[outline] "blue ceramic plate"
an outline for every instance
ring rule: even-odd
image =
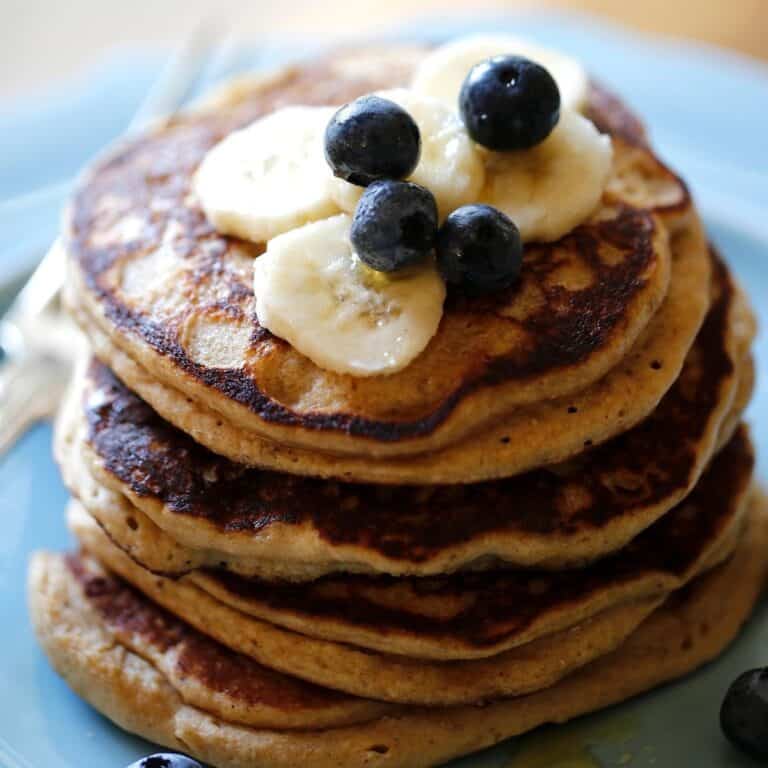
[[[720,246],[748,288],[765,327],[768,323],[768,143],[764,111],[768,100],[768,69],[714,50],[680,43],[639,40],[577,18],[539,16],[485,21],[486,26],[505,26],[580,55],[598,75],[621,91],[647,119],[662,154],[685,174],[703,211],[711,238]],[[152,750],[152,745],[121,732],[76,697],[50,669],[29,628],[24,593],[26,563],[31,550],[43,547],[60,550],[72,545],[62,520],[66,495],[50,456],[50,428],[41,425],[30,432],[0,464],[0,615],[4,624],[0,638],[0,763],[7,768],[120,768]],[[741,670],[768,663],[768,606],[762,606],[727,654],[695,675],[613,709],[564,726],[548,728],[455,763],[456,768],[538,768],[629,765],[633,768],[746,767],[754,763],[737,753],[721,737],[718,726],[718,707],[727,685]],[[768,391],[760,383],[750,413],[760,453],[759,473],[768,479]],[[40,206],[34,232],[55,228],[56,202]],[[767,380],[768,351],[762,338],[756,347],[762,383]],[[466,30],[468,26],[436,29],[433,23],[426,25],[435,36]],[[0,233],[13,223],[0,205]]]

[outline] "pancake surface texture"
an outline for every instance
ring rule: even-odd
[[[315,480],[242,467],[217,457],[162,420],[99,363],[90,363],[84,384],[76,386],[58,429],[58,454],[71,490],[82,499],[89,495],[78,489],[93,473],[98,483],[125,496],[179,543],[208,554],[211,566],[222,563],[243,574],[304,580],[335,570],[425,575],[502,563],[553,568],[572,567],[619,549],[688,494],[717,446],[727,442],[736,424],[724,423],[731,407],[738,421],[743,403],[734,402],[755,327],[744,301],[721,262],[717,261],[714,303],[679,377],[652,415],[642,424],[568,463],[503,480],[468,486],[371,486]],[[170,554],[160,571],[186,570],[206,564],[199,552]],[[432,524],[438,514],[442,525]]]
[[[117,548],[77,502],[73,502],[68,509],[68,522],[82,546],[150,598],[180,616],[193,626],[239,653],[261,664],[330,688],[377,700],[428,706],[447,706],[466,703],[475,703],[528,693],[551,685],[570,672],[609,652],[621,644],[662,601],[661,597],[646,598],[609,609],[568,629],[487,658],[458,661],[434,661],[393,654],[379,654],[366,649],[305,636],[248,616],[224,604],[189,581],[177,582],[156,578]]]
[[[454,483],[478,481],[517,474],[531,468],[563,460],[632,427],[649,414],[675,380],[709,306],[710,261],[700,226],[695,220],[673,240],[672,283],[666,299],[635,346],[620,364],[593,386],[566,398],[558,398],[520,409],[481,432],[443,450],[411,456],[406,459],[343,456],[295,448],[262,439],[230,423],[217,412],[160,381],[112,342],[108,336],[70,296],[72,311],[89,338],[95,352],[131,389],[145,399],[158,413],[216,453],[236,461],[291,473],[393,484]]]
[[[628,698],[661,683],[682,676],[717,655],[731,641],[750,612],[765,580],[768,527],[762,502],[754,505],[747,531],[731,561],[702,578],[647,619],[621,648],[542,692],[482,707],[458,707],[439,710],[404,708],[369,723],[320,731],[286,732],[250,728],[223,720],[200,706],[185,702],[160,668],[120,643],[103,620],[89,625],[85,632],[82,597],[69,613],[68,623],[62,624],[60,602],[51,595],[79,588],[62,558],[44,554],[37,555],[30,571],[30,601],[37,634],[53,663],[76,691],[124,728],[171,747],[189,752],[222,768],[240,768],[255,764],[268,767],[393,766],[404,768],[436,764],[495,743],[549,722],[561,722]]]
[[[389,83],[338,75],[338,61],[323,64],[291,70],[262,84],[238,88],[226,103],[183,116],[107,156],[85,178],[74,201],[65,241],[72,267],[68,299],[83,323],[105,335],[105,342],[160,382],[218,414],[222,425],[233,424],[246,436],[310,450],[368,457],[403,456],[450,446],[517,408],[581,391],[605,375],[626,355],[663,303],[669,284],[671,256],[667,220],[678,219],[691,208],[685,188],[640,144],[617,139],[617,174],[596,216],[555,244],[529,246],[520,284],[490,299],[449,298],[439,331],[423,354],[402,373],[360,380],[323,371],[256,324],[250,270],[260,248],[217,236],[188,192],[190,178],[206,150],[224,134],[278,105],[289,103],[336,103],[392,82],[403,67],[387,68]],[[263,457],[244,446],[240,460],[259,464]],[[707,267],[687,277],[703,289]],[[592,106],[598,111],[606,104],[595,90]],[[706,290],[692,290],[689,295],[702,297]],[[625,187],[636,205],[626,202]]]
[[[410,660],[414,674],[403,674],[409,660],[388,655],[400,651],[429,658],[488,658],[486,667],[474,662],[472,694],[489,684],[484,675],[490,672],[490,690],[499,690],[498,667],[515,659],[515,651],[528,654],[533,641],[576,625],[618,605],[662,597],[727,556],[736,542],[746,504],[751,458],[742,433],[722,454],[710,473],[711,481],[701,484],[699,494],[643,536],[630,551],[582,572],[547,575],[514,571],[471,575],[441,580],[381,582],[342,577],[293,591],[274,585],[263,585],[259,603],[259,584],[200,583],[200,579],[167,580],[152,574],[120,550],[85,511],[75,503],[70,509],[70,526],[82,545],[151,598],[236,651],[290,674],[360,695],[389,700],[429,703],[444,701],[453,686],[428,687],[418,673],[422,664],[450,679],[452,670],[460,669],[462,685],[473,662],[455,666]],[[349,645],[322,639],[323,635],[386,651],[380,658],[367,649],[363,655]],[[545,664],[560,666],[560,653],[541,654]],[[271,623],[271,619],[309,634],[298,635]],[[517,688],[522,683],[513,674],[510,684]],[[512,647],[507,658],[493,655]]]

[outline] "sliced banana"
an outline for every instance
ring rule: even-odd
[[[561,237],[588,218],[598,205],[609,176],[612,159],[612,145],[609,137],[599,133],[591,121],[572,111],[564,111],[554,131],[540,144],[531,149],[511,152],[490,152],[486,154],[486,185],[480,196],[480,201],[500,209],[516,223],[524,241],[553,241]]]
[[[309,224],[270,240],[265,253],[255,260],[254,285],[258,322],[324,369],[357,376],[372,376],[393,373],[405,367],[423,351],[439,326],[445,294],[445,286],[434,265],[428,265],[409,274],[393,277],[368,269],[354,253],[350,241],[351,216],[343,214]]]
[[[194,190],[208,218],[220,232],[261,243],[275,236],[309,222],[333,215],[339,211],[330,194],[332,175],[324,156],[324,134],[326,126],[334,112],[332,107],[293,106],[280,109],[229,135],[207,153],[195,176]]]
[[[479,35],[459,39],[439,47],[424,58],[417,68],[412,83],[413,89],[441,100],[454,110],[458,110],[458,95],[464,80],[474,65],[493,56],[507,54],[522,55],[544,66],[557,82],[561,97],[561,104],[564,109],[580,110],[586,102],[589,83],[587,73],[577,60],[560,52],[545,48],[524,39],[503,35]]]
[[[393,101],[408,111],[419,127],[422,142],[420,159],[409,180],[429,189],[435,195],[441,220],[459,206],[475,201],[484,183],[484,168],[480,153],[468,135],[457,113],[438,100],[403,88],[378,92],[379,96]],[[331,194],[341,209],[350,213],[354,211],[364,189],[334,177]]]

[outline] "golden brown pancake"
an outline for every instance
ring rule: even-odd
[[[648,415],[677,378],[686,355],[710,305],[710,263],[700,225],[696,219],[673,239],[672,279],[668,296],[628,355],[597,383],[574,395],[523,407],[477,434],[437,452],[401,458],[376,458],[344,456],[294,448],[263,440],[222,418],[219,413],[161,382],[113,343],[83,310],[72,308],[97,356],[105,362],[127,386],[147,401],[158,413],[216,453],[234,461],[296,474],[390,484],[464,483],[509,476],[563,460],[631,428]],[[734,321],[734,335],[747,343],[755,329],[746,302],[742,300],[741,321]]]
[[[241,653],[268,667],[289,665],[290,674],[363,697],[398,703],[433,706],[444,706],[485,701],[532,692],[553,684],[570,672],[613,650],[625,640],[665,598],[657,596],[625,603],[606,610],[570,628],[487,658],[458,661],[439,661],[420,659],[389,653],[382,654],[353,646],[311,638],[244,615],[215,599],[189,581],[176,582],[155,578],[118,549],[78,502],[72,501],[68,509],[68,524],[89,553],[97,557],[155,601],[176,612],[187,622],[229,646],[236,644]],[[727,544],[732,550],[736,535]]]
[[[336,569],[426,575],[470,567],[487,567],[499,561],[550,568],[571,567],[617,550],[683,498],[693,486],[718,443],[726,443],[736,423],[725,433],[719,428],[732,406],[737,421],[749,390],[734,403],[738,375],[754,326],[740,333],[741,304],[727,271],[718,261],[715,301],[679,378],[651,416],[640,425],[570,462],[504,480],[466,486],[375,486],[329,482],[241,467],[213,454],[164,421],[98,362],[90,365],[84,390],[78,386],[57,430],[58,454],[69,488],[83,500],[91,494],[80,487],[95,473],[98,483],[124,495],[176,541],[199,553],[172,553],[165,567],[149,566],[167,573],[218,563],[245,574],[306,580]],[[119,506],[119,500],[90,505],[98,517],[98,507]]]
[[[91,169],[75,195],[64,238],[72,269],[69,301],[86,322],[95,324],[115,346],[161,382],[216,412],[247,434],[301,448],[372,457],[399,456],[435,450],[455,443],[520,406],[577,392],[601,378],[626,355],[663,301],[669,283],[669,221],[690,218],[690,200],[684,186],[639,142],[631,144],[617,134],[616,175],[596,216],[556,243],[528,246],[520,284],[489,298],[449,297],[439,331],[422,355],[401,373],[361,379],[324,371],[256,323],[251,282],[252,260],[261,248],[220,236],[209,226],[189,189],[191,176],[207,149],[229,132],[280,105],[291,103],[339,103],[376,88],[395,85],[402,67],[382,67],[376,80],[359,56],[365,76],[340,75],[338,61],[313,62],[247,87],[242,84],[213,107],[180,116],[112,152]],[[623,122],[600,112],[612,103],[594,90],[589,111],[608,129]],[[622,195],[626,186],[634,206]]]
[[[574,571],[493,570],[422,578],[402,578],[340,574],[301,584],[248,579],[214,569],[191,572],[175,584],[190,584],[241,613],[313,637],[351,644],[379,651],[436,660],[484,658],[572,626],[618,604],[663,595],[677,589],[727,555],[742,522],[754,459],[746,433],[742,428],[714,460],[688,498],[616,554]],[[88,530],[74,529],[84,546],[91,548],[109,567],[115,568],[116,547],[130,553],[138,566],[145,567],[136,539],[125,547],[118,539],[95,550]],[[171,581],[164,588],[171,601],[176,587]]]
[[[349,727],[289,732],[259,730],[235,724],[198,704],[186,702],[162,668],[119,641],[104,620],[91,623],[93,614],[82,596],[62,610],[61,594],[81,589],[61,557],[39,553],[30,570],[30,602],[37,633],[54,666],[77,692],[122,727],[223,768],[259,765],[266,768],[382,766],[408,768],[436,764],[490,745],[546,723],[561,722],[613,704],[692,671],[721,652],[734,637],[752,609],[765,581],[766,567],[765,550],[768,534],[764,512],[757,506],[737,552],[729,562],[699,580],[661,607],[617,650],[544,691],[479,708],[474,706],[439,709],[403,708],[378,720]],[[248,678],[238,688],[250,688]]]
[[[59,566],[66,568],[68,578],[39,585],[40,592],[55,603],[50,609],[56,612],[53,631],[64,634],[70,631],[89,632],[92,628],[103,624],[121,645],[142,656],[160,668],[185,701],[230,721],[252,726],[281,729],[333,727],[372,720],[393,709],[388,705],[349,696],[308,684],[261,666],[248,658],[231,652],[185,624],[106,571],[94,559],[75,555],[66,555]],[[81,626],[71,626],[74,620]]]

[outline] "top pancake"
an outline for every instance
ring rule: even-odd
[[[555,568],[576,565],[617,550],[682,499],[690,490],[717,446],[727,441],[734,426],[728,414],[738,419],[752,388],[746,359],[754,328],[742,297],[721,261],[715,262],[715,300],[679,377],[648,420],[571,462],[493,482],[462,486],[388,486],[336,483],[247,468],[216,456],[164,421],[100,363],[91,363],[84,381],[78,382],[56,428],[56,451],[68,486],[102,522],[105,514],[93,506],[119,510],[121,497],[104,499],[97,486],[103,484],[130,500],[171,536],[193,550],[178,554],[181,569],[206,564],[201,553],[241,573],[303,580],[333,570],[383,571],[394,574],[434,574],[496,560]],[[165,556],[159,569],[167,571],[175,558]]]
[[[299,475],[388,484],[461,484],[513,476],[535,468],[561,462],[630,429],[650,414],[675,381],[718,286],[710,286],[711,266],[701,225],[695,217],[672,238],[672,275],[666,299],[629,353],[602,379],[579,393],[522,407],[482,431],[440,451],[400,457],[371,457],[334,454],[277,444],[246,431],[211,408],[160,381],[117,346],[84,311],[69,304],[86,333],[97,357],[107,364],[128,388],[135,392],[161,416],[213,452],[237,463]],[[745,300],[742,308],[730,322],[740,346],[748,345],[755,327]]]
[[[292,69],[265,82],[239,86],[210,108],[181,116],[116,150],[100,161],[82,181],[71,208],[65,239],[74,269],[69,298],[113,343],[157,379],[212,409],[246,432],[287,445],[365,456],[393,456],[429,451],[455,442],[518,406],[583,390],[623,358],[663,301],[668,287],[670,264],[667,227],[658,214],[677,219],[691,206],[685,187],[652,156],[628,112],[599,89],[593,89],[589,110],[599,125],[615,132],[615,175],[594,218],[555,244],[528,246],[520,284],[493,297],[473,300],[450,295],[439,331],[423,354],[405,370],[393,375],[361,379],[326,372],[257,325],[251,283],[252,261],[262,248],[218,235],[205,219],[190,189],[191,176],[208,148],[232,130],[279,106],[291,103],[338,104],[368,91],[407,82],[407,65],[382,66],[380,54],[374,73],[358,57],[354,65],[340,67],[341,57]]]

